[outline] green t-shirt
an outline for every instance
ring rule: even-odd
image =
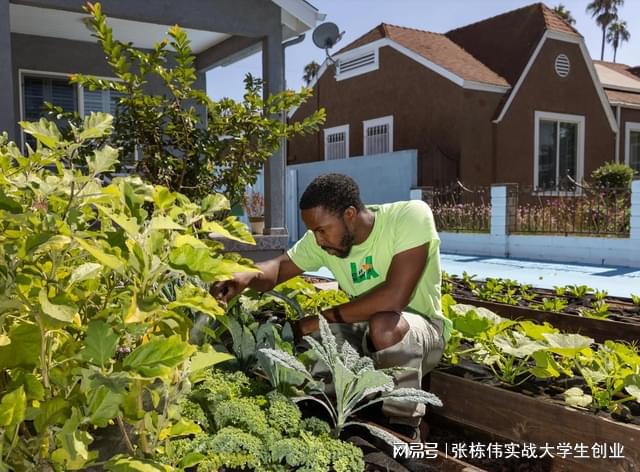
[[[375,214],[373,230],[363,243],[353,246],[348,258],[339,258],[324,251],[316,242],[314,234],[309,231],[288,251],[288,255],[295,265],[305,271],[315,271],[322,267],[327,267],[332,273],[343,290],[351,296],[360,296],[385,281],[393,256],[401,252],[429,243],[427,263],[406,310],[429,317],[441,318],[444,322],[444,338],[448,341],[451,331],[451,322],[442,315],[441,306],[441,274],[439,250],[440,240],[436,230],[431,210],[425,202],[418,200],[411,200],[379,205],[370,205],[366,207]]]

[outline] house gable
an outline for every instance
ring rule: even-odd
[[[591,82],[597,94],[598,99],[606,116],[610,127],[613,132],[617,132],[618,127],[604,90],[597,76],[594,65],[588,54],[586,47],[582,38],[577,36],[553,31],[546,31],[540,40],[518,80],[511,92],[505,104],[500,111],[495,123],[500,123],[506,116],[514,100],[520,92],[532,69],[537,66],[538,59],[549,41],[561,42],[577,46],[579,52],[579,56],[573,58],[572,64],[579,65],[580,63],[586,67]]]
[[[602,86],[592,78],[592,63],[585,60],[580,43],[557,40],[548,37],[523,75],[504,109],[503,119],[496,122],[496,138],[495,181],[536,184],[536,139],[537,125],[536,116],[570,116],[580,123],[578,130],[584,137],[584,152],[578,155],[578,177],[588,177],[592,171],[605,161],[613,159],[615,151],[615,136],[617,125],[611,126],[610,118],[613,114],[610,106],[603,107],[601,98]],[[564,54],[570,62],[570,73],[564,78],[555,71],[556,59]]]

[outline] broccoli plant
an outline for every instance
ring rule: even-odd
[[[374,403],[389,399],[442,406],[440,399],[433,394],[422,390],[410,388],[395,388],[393,377],[383,370],[376,370],[371,359],[367,357],[362,357],[347,341],[339,348],[327,321],[321,315],[320,320],[320,329],[321,343],[310,336],[303,337],[311,346],[313,352],[329,370],[335,387],[336,397],[335,402],[328,397],[324,390],[324,382],[315,380],[305,365],[293,355],[283,351],[267,348],[259,350],[275,363],[303,375],[306,381],[306,394],[297,400],[308,399],[316,401],[323,405],[330,415],[334,427],[332,433],[337,438],[344,428],[351,425],[363,426],[376,436],[391,443],[398,442],[396,438],[380,428],[351,419],[355,413]],[[377,397],[370,400],[370,395],[381,394]]]
[[[237,468],[272,472],[289,470],[320,472],[331,470],[338,472],[364,471],[363,452],[355,446],[332,437],[328,423],[314,417],[302,419],[301,411],[296,404],[282,394],[265,391],[266,384],[251,379],[241,372],[227,372],[213,369],[208,371],[197,379],[188,400],[182,403],[180,415],[199,423],[202,427],[202,431],[176,436],[165,445],[162,462],[173,467],[197,467],[197,471],[217,471],[223,468]]]

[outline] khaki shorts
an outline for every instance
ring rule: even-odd
[[[329,325],[336,338],[339,348],[346,340],[362,354],[372,358],[377,369],[396,367],[404,367],[408,369],[393,375],[397,387],[420,389],[423,377],[438,365],[445,347],[443,336],[443,320],[436,318],[428,318],[408,312],[402,312],[402,316],[409,325],[409,329],[401,341],[383,350],[372,352],[369,347],[368,339],[369,323],[363,322],[350,324],[334,323]],[[382,410],[385,415],[392,422],[417,426],[426,409],[425,405],[417,403],[384,400]],[[312,371],[315,376],[328,376],[328,371],[324,365],[318,362]],[[333,385],[328,383],[326,390],[328,394],[334,394]],[[319,340],[319,335],[316,331],[313,336]]]

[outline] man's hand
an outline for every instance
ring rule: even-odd
[[[255,272],[239,272],[234,274],[233,279],[216,283],[211,286],[210,293],[217,299],[226,304],[235,296],[242,292],[255,278],[259,276],[259,273]]]

